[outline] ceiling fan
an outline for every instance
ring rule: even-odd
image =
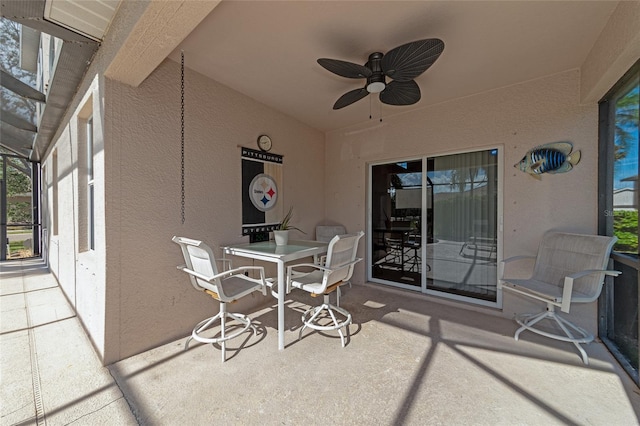
[[[365,87],[350,91],[341,96],[335,103],[333,107],[334,110],[343,108],[362,99],[371,93],[379,93],[380,102],[391,105],[412,105],[419,101],[421,97],[420,89],[414,79],[428,69],[438,58],[444,49],[444,43],[439,39],[425,39],[408,43],[392,49],[386,55],[377,51],[369,55],[368,62],[364,65],[333,59],[321,58],[317,60],[320,65],[329,71],[340,76],[353,79],[366,78],[366,83]],[[387,83],[387,78],[393,80]]]

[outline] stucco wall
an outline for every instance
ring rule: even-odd
[[[50,245],[52,266],[51,270],[58,279],[68,299],[75,305],[75,256],[76,242],[74,237],[76,233],[74,218],[76,214],[75,207],[75,198],[77,177],[75,167],[77,157],[73,154],[76,148],[73,139],[76,133],[74,128],[68,125],[59,139],[55,150],[57,161],[57,207],[57,234],[53,226],[49,227],[51,241]],[[53,162],[44,164],[49,168],[52,177],[54,172]],[[54,199],[52,187],[50,200],[53,211]]]
[[[616,8],[583,64],[581,68],[582,79],[581,90],[581,98],[583,103],[589,103],[598,102],[605,94],[635,62],[640,59],[640,1],[621,1]]]
[[[103,132],[100,92],[96,77],[89,85],[83,96],[78,98],[66,124],[60,128],[59,136],[42,163],[45,171],[43,175],[43,199],[45,206],[43,221],[49,240],[44,242],[49,249],[46,254],[51,271],[56,277],[67,298],[74,308],[99,355],[104,354],[105,299],[104,189]],[[86,160],[86,118],[93,117],[95,232],[95,249],[88,250],[88,218]],[[54,209],[54,161],[57,161],[58,189],[58,206]],[[53,211],[57,209],[58,233],[54,234]]]
[[[77,177],[76,228],[77,252],[76,271],[77,313],[90,335],[99,338],[92,339],[97,346],[100,354],[104,354],[105,346],[104,334],[106,315],[106,303],[105,258],[106,254],[105,233],[105,201],[104,190],[105,186],[104,139],[104,129],[101,85],[98,84],[99,80],[96,76],[89,89],[80,103],[72,121],[76,128],[78,145],[77,154],[78,160],[76,170]],[[88,154],[84,143],[87,139],[86,121],[91,115],[93,124],[93,141],[94,241],[94,249],[89,249],[88,192],[87,162],[83,160]]]
[[[178,64],[167,60],[137,88],[106,79],[105,119],[107,139],[105,151],[108,174],[106,214],[107,220],[107,301],[109,321],[115,328],[108,332],[105,361],[109,363],[188,334],[193,325],[217,310],[215,301],[193,290],[186,276],[175,269],[182,259],[179,247],[170,241],[172,236],[180,235],[203,240],[215,247],[225,243],[248,241],[248,237],[241,237],[241,171],[240,146],[254,147],[258,135],[266,133],[275,141],[271,152],[283,155],[284,205],[295,205],[294,224],[312,236],[315,225],[324,218],[324,135],[247,97],[194,72],[187,70],[185,88],[185,223],[181,224],[180,68]],[[260,298],[247,300],[254,305],[266,301]],[[233,307],[241,311],[244,304],[240,303]]]
[[[167,60],[137,89],[106,79],[103,75],[149,2],[127,2],[122,4],[110,31],[93,61],[42,163],[45,168],[43,179],[44,223],[48,233],[45,255],[65,294],[73,305],[102,361],[107,364],[188,334],[195,323],[217,311],[216,302],[193,290],[188,281],[175,267],[182,261],[179,248],[169,240],[174,234],[203,239],[213,246],[249,240],[241,236],[240,195],[240,145],[254,147],[257,136],[265,132],[275,141],[272,152],[284,155],[284,203],[295,204],[294,224],[312,236],[315,225],[324,219],[324,192],[324,135],[251,99],[187,69],[186,86],[186,223],[180,224],[180,74],[179,65]],[[93,108],[96,143],[96,251],[81,252],[78,238],[82,227],[78,220],[82,199],[78,186],[84,172],[78,161],[78,121],[89,99]],[[58,157],[58,234],[53,236],[53,153]],[[233,306],[241,311],[263,301],[249,298]],[[275,269],[267,267],[269,276],[275,276]]]
[[[503,192],[504,216],[503,248],[505,257],[520,254],[534,254],[541,236],[548,229],[555,228],[573,232],[596,233],[597,214],[597,105],[580,105],[580,75],[578,69],[567,72],[445,103],[404,114],[390,115],[396,112],[392,107],[383,107],[383,121],[372,120],[369,131],[364,127],[333,132],[327,135],[326,158],[331,159],[326,165],[327,217],[345,224],[348,229],[364,229],[368,164],[373,162],[438,155],[501,145],[503,150],[504,166]],[[582,154],[582,160],[574,170],[567,174],[544,175],[540,182],[513,167],[531,147],[555,141],[570,141]],[[524,302],[518,297],[505,294],[502,315],[509,317],[523,309]],[[583,324],[595,330],[595,305],[577,312]],[[362,282],[365,277],[365,263],[360,263],[353,281]],[[341,205],[345,208],[331,210],[330,205]]]
[[[47,239],[43,242],[47,250],[44,255],[66,296],[75,309],[99,357],[105,362],[106,334],[117,335],[118,318],[113,315],[107,316],[107,293],[113,301],[118,289],[106,287],[106,248],[108,242],[105,235],[105,186],[110,185],[104,174],[111,172],[105,167],[104,146],[105,135],[104,120],[104,79],[102,75],[126,38],[127,34],[148,5],[146,1],[131,2],[123,2],[108,34],[88,69],[42,161],[45,172],[43,176],[43,229],[47,229]],[[81,137],[78,126],[80,118],[86,118],[87,108],[91,110],[94,120],[94,171],[96,204],[95,211],[96,246],[94,251],[87,251],[82,248],[83,226],[79,220],[85,201],[78,186],[85,183],[83,166],[77,160],[82,147],[78,144]],[[57,236],[53,231],[53,190],[54,152],[57,157],[58,191],[58,203],[57,210],[59,226]],[[117,352],[118,339],[111,338],[109,350]]]
[[[273,152],[285,155],[284,178],[285,202],[296,205],[295,224],[312,236],[316,223],[344,223],[349,230],[366,229],[366,176],[368,163],[500,145],[504,148],[504,255],[533,253],[542,233],[551,226],[579,232],[596,232],[597,101],[637,58],[638,2],[621,3],[579,72],[571,71],[446,103],[407,114],[397,114],[402,108],[383,107],[383,125],[376,121],[325,135],[196,73],[187,72],[186,129],[186,224],[180,224],[179,67],[167,60],[139,88],[132,88],[102,77],[150,2],[124,2],[88,71],[43,161],[44,213],[50,267],[80,317],[105,365],[188,333],[193,324],[215,310],[215,302],[194,291],[174,267],[180,260],[179,248],[169,241],[176,234],[201,238],[213,245],[247,240],[240,237],[240,162],[238,145],[254,146],[256,135],[267,132],[274,140]],[[97,250],[79,253],[80,213],[77,118],[90,95],[98,126],[95,134],[105,142],[97,151],[97,178]],[[581,165],[566,175],[546,176],[539,183],[511,167],[532,146],[556,140],[570,140],[584,153]],[[52,235],[52,162],[54,150],[58,159],[59,235]],[[576,310],[583,326],[595,329],[595,304]],[[518,297],[507,295],[504,300],[504,316],[526,309]],[[363,284],[365,263],[360,264],[352,281]],[[362,243],[359,254],[364,257],[365,247]]]

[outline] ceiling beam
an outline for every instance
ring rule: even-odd
[[[4,121],[0,121],[0,140],[5,142],[8,140],[12,141],[11,143],[18,147],[30,147],[32,143],[33,139],[33,133],[28,131],[23,130],[15,127],[9,124]]]
[[[0,85],[25,98],[26,98],[41,102],[46,102],[46,95],[27,84],[21,81],[9,73],[3,70],[0,70]]]
[[[0,142],[0,147],[2,147],[13,153],[22,157],[27,158],[30,156],[30,152],[31,152],[28,148],[26,149],[20,149],[16,148],[11,145],[8,144],[1,141]]]
[[[138,20],[112,62],[105,72],[105,76],[134,87],[140,85],[157,67],[197,26],[221,1],[197,1],[181,0],[179,1],[152,1]]]
[[[37,127],[32,123],[28,121],[16,114],[11,111],[6,110],[2,110],[0,116],[1,121],[19,129],[34,133],[37,132]]]
[[[0,145],[13,152],[26,158],[30,156],[33,138],[32,134],[15,128],[5,123],[0,121]]]

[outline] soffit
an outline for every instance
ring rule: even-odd
[[[66,0],[46,0],[45,5],[45,19],[71,29],[95,40],[101,40],[105,34],[119,4],[119,0],[94,0],[81,2]]]

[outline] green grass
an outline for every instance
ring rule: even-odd
[[[12,251],[23,250],[25,249],[24,245],[24,241],[14,241],[9,243],[9,250]]]
[[[27,229],[18,229],[8,230],[7,233],[9,235],[14,234],[18,234],[31,233],[31,229],[29,228],[25,228]]]
[[[33,256],[31,249],[24,246],[24,241],[15,241],[9,243],[9,249],[8,258],[24,258]]]

